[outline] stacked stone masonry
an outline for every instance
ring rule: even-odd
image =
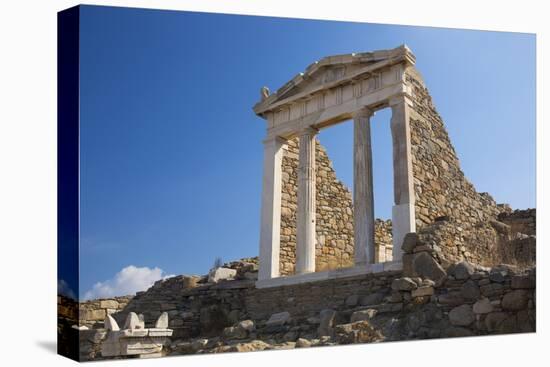
[[[412,88],[413,104],[410,123],[415,200],[416,228],[419,233],[437,234],[435,240],[438,260],[445,265],[461,260],[465,260],[478,264],[488,266],[510,261],[516,262],[507,255],[510,240],[508,230],[503,231],[498,219],[501,208],[488,193],[478,193],[462,172],[457,155],[441,118],[418,71],[413,67],[408,67],[406,74],[406,81]],[[526,222],[531,222],[534,229],[534,217],[527,216]],[[516,225],[522,231],[526,229],[522,226]],[[529,234],[535,234],[533,229]]]
[[[133,296],[123,296],[119,297],[115,297],[106,299],[97,299],[79,303],[79,324],[90,328],[94,327],[103,326],[103,323],[107,315],[112,315],[124,309]]]
[[[522,210],[518,210],[512,211],[511,209],[507,212],[501,212],[498,216],[498,220],[510,226],[511,233],[514,237],[518,237],[518,234],[521,234],[529,236],[536,236],[536,209],[532,209]]]
[[[169,316],[169,328],[175,331],[166,350],[168,355],[233,351],[250,351],[260,344],[265,349],[293,348],[302,346],[331,345],[355,342],[389,341],[527,332],[535,331],[536,317],[535,268],[523,269],[508,265],[486,268],[463,262],[452,264],[446,271],[438,272],[430,268],[434,263],[416,261],[411,267],[403,270],[321,281],[314,284],[304,284],[264,289],[255,289],[253,280],[230,280],[212,284],[202,280],[190,286],[184,275],[161,281],[147,291],[136,295],[122,311],[113,315],[118,320],[124,320],[129,312],[144,314],[146,327],[152,327],[155,319],[165,311]],[[98,359],[100,347],[93,342],[99,340],[103,329],[81,331],[81,341],[86,345],[82,360]],[[420,258],[422,254],[430,254],[419,239],[409,252]],[[369,338],[357,338],[356,328],[369,330]]]
[[[418,72],[414,67],[409,67],[406,76],[406,80],[412,88],[413,104],[410,124],[411,128],[413,172],[415,189],[417,228],[430,224],[438,217],[447,216],[451,217],[458,225],[469,226],[496,218],[498,211],[496,204],[490,195],[477,193],[474,187],[466,178],[460,167],[458,157],[450,140],[444,124],[433,103],[431,97]]]
[[[353,266],[354,260],[353,204],[350,190],[337,178],[331,162],[324,147],[316,139],[316,180],[317,184],[316,197],[317,202],[316,211],[316,271],[320,271]],[[282,166],[281,232],[280,243],[280,275],[294,275],[296,260],[296,220],[297,198],[297,176],[299,147],[298,138],[288,141],[287,149],[284,150]],[[377,220],[375,224],[375,244],[376,262],[390,261],[392,252],[391,227],[391,221]]]

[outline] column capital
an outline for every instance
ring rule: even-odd
[[[287,143],[287,139],[277,136],[267,136],[262,142],[264,145],[272,143],[285,144]]]
[[[303,136],[314,135],[318,134],[319,130],[319,129],[316,128],[311,126],[307,126],[299,131],[298,134],[299,137]]]
[[[388,103],[390,107],[393,107],[397,105],[405,103],[406,104],[410,106],[414,105],[409,95],[404,93],[402,94],[395,95],[389,98]]]
[[[375,113],[375,110],[369,107],[365,106],[362,107],[352,113],[352,115],[353,119],[360,118],[368,118],[372,117]]]

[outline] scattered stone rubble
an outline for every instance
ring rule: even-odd
[[[162,342],[164,355],[195,354],[301,348],[354,343],[361,343],[528,332],[535,331],[536,310],[535,305],[535,267],[524,268],[505,264],[488,269],[462,260],[444,269],[431,254],[433,253],[417,234],[408,234],[404,242],[406,265],[403,270],[357,276],[350,278],[325,280],[314,284],[295,285],[270,289],[256,289],[253,281],[245,278],[212,282],[186,282],[183,276],[166,279],[131,299],[126,309],[107,317],[112,326],[117,320],[126,320],[130,337],[141,330],[154,330],[161,318],[163,327],[170,327],[171,337]],[[114,329],[105,323],[105,329],[81,331],[81,344],[93,347],[83,346],[82,360],[102,359],[100,345],[110,340],[105,331]],[[232,268],[250,269],[243,273],[256,271],[248,268],[251,262],[231,263]]]

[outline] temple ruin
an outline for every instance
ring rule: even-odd
[[[406,45],[394,49],[326,57],[312,64],[272,94],[265,86],[261,92],[261,100],[254,107],[254,112],[266,121],[267,131],[264,142],[264,169],[260,234],[260,268],[257,286],[265,287],[402,268],[403,254],[401,247],[405,234],[419,231],[439,220],[451,221],[467,233],[451,246],[438,248],[438,260],[449,263],[463,259],[482,265],[490,265],[499,262],[497,247],[502,240],[489,222],[498,216],[499,210],[494,200],[487,193],[478,193],[461,171],[457,156],[440,117],[432,103],[422,78],[415,66],[415,56]],[[326,244],[317,220],[323,217],[319,210],[319,183],[324,179],[319,173],[325,169],[316,157],[316,134],[321,130],[351,119],[354,125],[353,158],[354,174],[352,212],[346,218],[353,226],[353,233],[346,233],[350,228],[342,228],[333,237],[345,234],[347,254],[353,253],[353,259],[340,262],[340,266],[319,266],[327,253],[322,251]],[[391,246],[375,241],[375,229],[370,121],[375,111],[390,107],[392,114],[390,123],[393,148],[393,172],[394,202],[391,221]],[[297,196],[294,221],[296,230],[294,272],[290,272],[280,256],[289,257],[287,207],[285,162],[289,149],[297,150]],[[384,254],[389,247],[392,253],[380,257],[380,246]]]
[[[389,50],[324,57],[272,94],[264,87],[254,111],[267,122],[267,132],[264,142],[264,164],[259,257],[246,258],[214,267],[207,275],[181,275],[157,281],[150,289],[130,296],[78,302],[58,296],[58,336],[67,350],[62,353],[83,360],[299,348],[303,347],[510,333],[535,332],[536,324],[536,209],[513,210],[506,204],[497,204],[488,193],[479,193],[465,177],[442,120],[415,65],[415,57],[405,45]],[[394,202],[391,220],[374,219],[374,207],[370,126],[372,114],[383,108],[392,108],[391,127],[393,147]],[[354,125],[354,194],[338,180],[326,151],[315,138],[320,130],[351,119]]]

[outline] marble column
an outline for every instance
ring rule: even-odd
[[[299,153],[298,176],[297,211],[297,236],[296,259],[296,274],[301,274],[315,271],[315,254],[316,232],[316,186],[315,137],[318,130],[311,128],[307,128],[299,133]]]
[[[410,110],[412,103],[406,95],[393,97],[389,102],[392,111],[391,128],[393,147],[394,196],[394,205],[392,211],[393,261],[401,261],[402,257],[402,251],[401,247],[405,234],[411,232],[415,232],[415,200],[411,146],[410,119]]]
[[[371,141],[370,124],[370,119],[374,112],[366,107],[353,114],[354,128],[354,179],[353,194],[354,216],[355,258],[355,266],[369,264],[375,262],[374,226],[374,206]]]
[[[283,148],[287,142],[283,139],[277,137],[264,140],[264,159],[261,208],[259,270],[258,279],[262,280],[279,277],[280,228],[281,216],[281,177]]]

